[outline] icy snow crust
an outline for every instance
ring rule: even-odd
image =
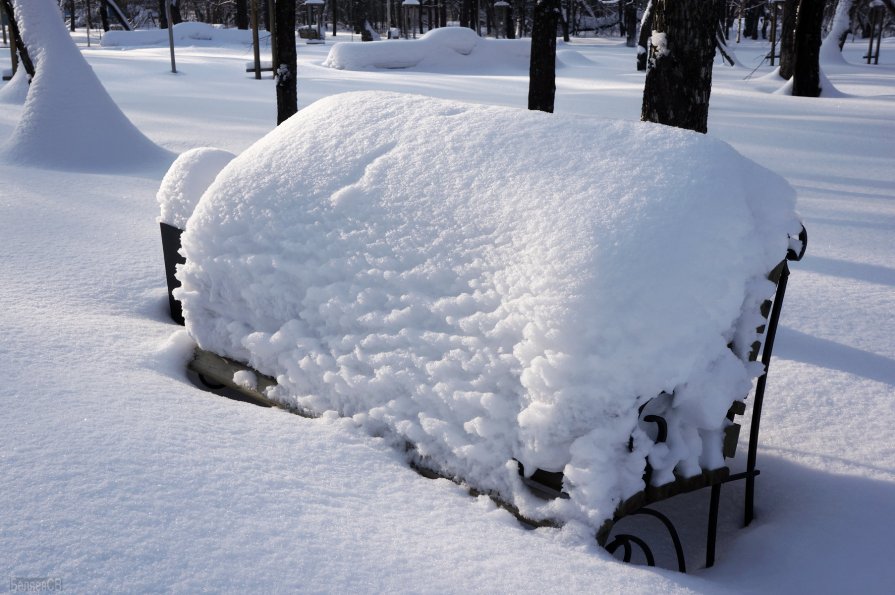
[[[743,316],[774,290],[764,276],[785,255],[788,235],[798,230],[793,191],[783,179],[746,159],[722,141],[673,128],[458,103],[408,95],[368,92],[329,97],[307,107],[232,161],[204,194],[182,237],[188,264],[180,271],[182,301],[189,331],[202,347],[247,363],[278,380],[277,398],[317,411],[337,410],[378,433],[413,442],[429,463],[513,502],[525,515],[583,520],[596,528],[621,500],[641,489],[646,455],[661,478],[721,465],[720,436],[730,402],[744,395],[761,366],[747,364],[726,346],[733,341],[740,355],[754,338],[755,316]],[[532,470],[564,471],[569,499],[545,503],[530,497],[517,476],[514,457]],[[666,411],[670,427],[668,444],[655,446],[638,426],[637,407],[663,391],[676,395],[650,404]],[[355,133],[347,145],[327,133],[336,119]]]
[[[160,207],[159,221],[183,230],[189,218],[202,195],[218,174],[235,156],[231,152],[209,147],[202,147],[189,150],[180,155],[171,166],[162,181],[157,196]]]

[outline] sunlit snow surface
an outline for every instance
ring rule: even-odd
[[[745,68],[715,67],[708,133],[785,178],[797,192],[797,208],[812,236],[808,255],[793,268],[765,401],[757,485],[757,520],[742,530],[742,490],[736,483],[723,488],[718,564],[711,570],[699,570],[708,494],[684,498],[667,510],[685,537],[691,576],[612,562],[577,522],[562,529],[525,530],[505,511],[446,482],[423,480],[405,465],[404,455],[345,420],[309,420],[222,399],[193,388],[182,372],[192,344],[168,319],[156,197],[166,165],[135,176],[114,168],[102,174],[78,174],[0,163],[0,230],[6,246],[0,258],[0,361],[4,379],[0,412],[0,567],[7,577],[57,576],[71,592],[145,591],[510,592],[762,592],[889,593],[895,577],[889,554],[895,504],[895,445],[890,437],[895,408],[895,268],[892,139],[895,135],[895,45],[884,39],[880,66],[863,65],[866,39],[846,44],[846,65],[824,65],[827,76],[848,98],[805,100],[769,94],[782,85],[757,63],[770,44],[748,40],[734,48]],[[239,154],[274,128],[274,85],[243,72],[252,52],[243,45],[212,47],[208,41],[177,49],[178,76],[171,74],[167,47],[115,50],[87,48],[83,29],[75,37],[106,89],[131,121],[156,142],[177,153],[207,145]],[[525,74],[484,74],[471,63],[459,74],[431,74],[417,70],[359,72],[321,67],[332,45],[299,47],[300,106],[341,91],[383,89],[491,105],[526,106]],[[638,120],[643,80],[622,40],[586,40],[559,46],[587,58],[560,71],[556,114],[578,114],[632,121]],[[0,111],[0,139],[10,139],[23,108],[6,103]],[[333,121],[327,133],[350,147],[353,131]],[[651,545],[662,548],[662,528],[644,528]]]

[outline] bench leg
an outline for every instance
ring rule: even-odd
[[[715,553],[720,496],[721,484],[716,484],[711,487],[710,505],[707,536],[706,568],[713,567],[715,560]]]
[[[754,517],[754,498],[755,478],[755,474],[749,474],[746,479],[745,494],[744,517],[744,526],[749,526]]]

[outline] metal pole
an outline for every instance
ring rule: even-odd
[[[170,53],[171,63],[171,73],[177,73],[176,67],[174,45],[173,24],[171,18],[170,0],[165,0],[166,14],[168,25],[168,33]]]
[[[481,9],[480,0],[475,0],[475,9],[476,29],[477,35],[481,38],[481,32],[480,11]]]
[[[878,15],[878,23],[879,27],[876,40],[876,49],[874,53],[874,65],[878,65],[879,61],[880,47],[883,30],[885,23],[885,15],[882,7],[878,7],[873,10],[876,10]]]
[[[869,38],[869,43],[868,52],[866,58],[866,62],[868,65],[872,63],[871,62],[873,52],[874,42],[876,23],[876,9],[872,8],[870,12],[870,22],[871,34]]]
[[[254,65],[255,79],[260,81],[261,77],[260,50],[259,46],[258,17],[257,0],[251,0],[252,35],[253,43]]]
[[[87,46],[88,48],[91,47],[90,33],[91,25],[91,11],[90,0],[86,0],[86,24]]]

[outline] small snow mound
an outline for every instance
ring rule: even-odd
[[[830,82],[822,68],[819,70],[819,81],[821,90],[820,97],[828,99],[833,98],[845,98],[850,96],[842,92]],[[775,95],[793,95],[794,76],[792,77],[779,88],[772,93]],[[779,79],[779,68],[771,73],[776,75]]]
[[[795,194],[783,179],[751,162],[718,139],[670,127],[444,101],[426,97],[370,92],[328,97],[305,108],[225,166],[198,204],[182,240],[187,263],[178,273],[187,328],[201,347],[244,362],[278,380],[276,398],[317,412],[332,410],[361,421],[372,431],[416,444],[421,455],[446,473],[461,476],[478,489],[494,491],[533,518],[552,516],[599,526],[621,500],[642,489],[646,456],[661,478],[717,467],[728,407],[747,392],[758,369],[744,356],[755,337],[757,307],[774,289],[765,276],[786,254],[789,236],[801,228],[793,211]],[[523,462],[525,470],[564,471],[569,499],[545,503],[525,494],[513,459]],[[675,397],[654,403],[669,419],[668,443],[655,446],[638,425],[638,407],[664,391]],[[328,133],[335,119],[354,132],[350,144]]]
[[[214,148],[203,147],[186,151],[175,160],[164,177],[157,195],[161,213],[159,221],[180,229],[185,229],[186,223],[202,195],[211,184],[220,171],[235,157],[232,153]]]
[[[29,88],[29,77],[25,69],[20,67],[9,81],[0,88],[0,103],[22,105],[26,100]]]
[[[557,66],[565,65],[568,66],[593,66],[595,62],[582,54],[579,51],[570,49],[558,49],[556,53]]]

